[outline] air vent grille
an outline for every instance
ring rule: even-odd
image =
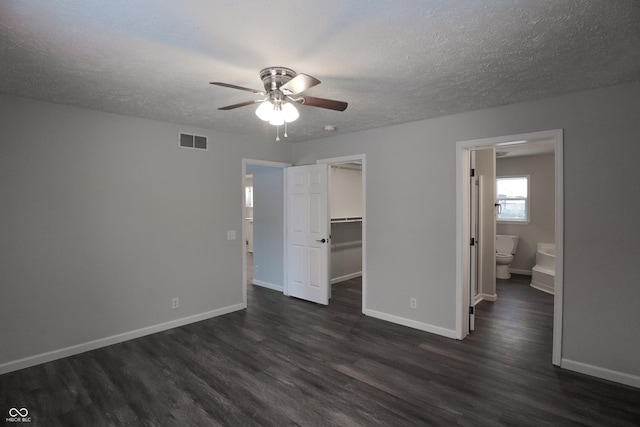
[[[179,146],[183,148],[187,148],[203,150],[208,150],[208,141],[207,137],[195,135],[191,134],[181,133],[179,135]]]

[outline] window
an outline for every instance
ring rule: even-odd
[[[516,176],[514,177],[498,177],[496,181],[498,208],[497,220],[504,222],[529,222],[529,176]]]

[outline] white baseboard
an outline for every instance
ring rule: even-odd
[[[383,320],[409,327],[431,333],[454,339],[456,339],[456,331],[409,319],[385,313],[369,309],[366,309],[362,311],[366,315]]]
[[[207,312],[135,330],[59,349],[0,364],[0,375],[74,355],[130,340],[208,319],[226,314],[246,308],[246,304],[236,304]]]
[[[569,370],[607,380],[627,385],[638,388],[640,388],[640,376],[619,372],[596,366],[570,360],[562,358],[560,367]]]
[[[331,279],[331,284],[333,284],[337,283],[362,276],[362,271],[358,271],[360,272],[357,272],[341,276],[334,278]]]
[[[545,292],[549,294],[554,295],[554,286],[551,286],[544,284],[536,282],[531,282],[530,286],[538,290]]]
[[[482,293],[475,296],[474,303],[475,305],[481,301],[485,300],[489,301],[494,302],[498,299],[496,294],[491,295]]]
[[[263,287],[281,292],[283,292],[284,288],[283,285],[279,285],[271,283],[258,280],[253,280],[252,283],[254,285]]]
[[[509,271],[511,273],[516,274],[532,276],[532,272],[531,270],[515,269],[510,268]]]

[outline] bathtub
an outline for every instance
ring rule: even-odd
[[[532,270],[532,279],[531,286],[539,290],[552,294],[554,294],[555,280],[555,257],[556,251],[554,243],[538,243],[536,255],[536,264]]]

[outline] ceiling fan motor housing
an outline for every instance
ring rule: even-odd
[[[279,90],[280,87],[288,82],[298,74],[295,71],[285,67],[269,67],[261,70],[260,74],[260,78],[262,79],[265,89],[268,93],[275,90]]]

